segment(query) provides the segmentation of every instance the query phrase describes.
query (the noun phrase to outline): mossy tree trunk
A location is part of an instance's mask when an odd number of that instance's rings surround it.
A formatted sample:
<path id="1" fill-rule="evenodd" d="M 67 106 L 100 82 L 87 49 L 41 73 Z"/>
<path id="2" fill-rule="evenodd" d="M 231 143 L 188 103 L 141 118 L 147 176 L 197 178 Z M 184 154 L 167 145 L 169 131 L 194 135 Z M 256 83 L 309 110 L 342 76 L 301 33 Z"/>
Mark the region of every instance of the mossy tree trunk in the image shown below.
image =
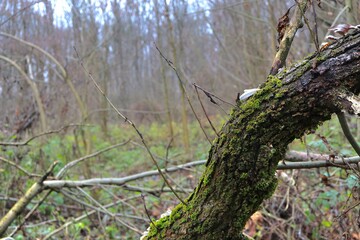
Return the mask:
<path id="1" fill-rule="evenodd" d="M 284 155 L 289 143 L 330 118 L 332 114 L 343 110 L 353 114 L 359 115 L 359 103 L 356 96 L 360 90 L 360 33 L 355 33 L 344 38 L 321 52 L 313 55 L 286 70 L 281 71 L 275 76 L 270 76 L 258 92 L 244 103 L 240 103 L 234 108 L 229 121 L 224 126 L 220 135 L 211 148 L 205 171 L 198 186 L 186 201 L 187 205 L 179 204 L 172 212 L 170 216 L 164 217 L 157 221 L 151 227 L 146 239 L 243 239 L 242 231 L 246 222 L 259 207 L 264 200 L 272 195 L 277 185 L 275 174 L 276 166 Z"/>

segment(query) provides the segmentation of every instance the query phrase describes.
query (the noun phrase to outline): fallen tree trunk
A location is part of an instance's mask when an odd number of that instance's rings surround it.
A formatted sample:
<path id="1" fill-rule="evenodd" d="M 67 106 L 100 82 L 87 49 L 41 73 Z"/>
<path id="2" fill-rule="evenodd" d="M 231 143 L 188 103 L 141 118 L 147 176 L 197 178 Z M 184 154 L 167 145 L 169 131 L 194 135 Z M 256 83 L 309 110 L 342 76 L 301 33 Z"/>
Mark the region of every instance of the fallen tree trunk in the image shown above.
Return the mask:
<path id="1" fill-rule="evenodd" d="M 174 208 L 170 216 L 164 217 L 152 224 L 146 239 L 243 239 L 242 231 L 246 222 L 264 200 L 272 195 L 277 185 L 275 173 L 278 162 L 283 158 L 288 145 L 296 138 L 300 137 L 306 132 L 314 129 L 324 121 L 328 120 L 334 112 L 346 111 L 351 114 L 360 115 L 360 102 L 357 96 L 360 90 L 360 32 L 356 32 L 341 39 L 318 54 L 314 54 L 286 70 L 282 70 L 275 76 L 270 76 L 257 93 L 245 102 L 237 104 L 232 113 L 230 119 L 223 127 L 219 136 L 214 143 L 210 151 L 205 171 L 198 186 L 185 202 Z"/>

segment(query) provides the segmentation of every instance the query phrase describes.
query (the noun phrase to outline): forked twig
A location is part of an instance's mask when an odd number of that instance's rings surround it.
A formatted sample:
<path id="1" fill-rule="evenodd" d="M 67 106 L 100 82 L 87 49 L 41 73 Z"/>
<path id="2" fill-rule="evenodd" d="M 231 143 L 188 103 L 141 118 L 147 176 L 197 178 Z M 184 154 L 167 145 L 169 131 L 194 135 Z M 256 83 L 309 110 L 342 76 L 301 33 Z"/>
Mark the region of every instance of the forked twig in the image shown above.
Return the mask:
<path id="1" fill-rule="evenodd" d="M 235 105 L 225 100 L 206 90 L 195 83 L 193 83 L 194 87 L 199 89 L 204 92 L 204 94 L 211 100 L 209 101 L 217 105 L 219 104 L 213 99 L 215 98 L 222 102 L 227 104 L 233 107 L 235 107 Z"/>
<path id="2" fill-rule="evenodd" d="M 201 100 L 198 90 L 197 86 L 194 82 L 193 86 L 194 85 L 197 95 L 199 101 L 203 111 L 211 127 L 217 136 L 219 137 L 219 135 L 212 123 L 209 117 Z M 210 143 L 211 143 L 209 139 L 208 139 Z"/>

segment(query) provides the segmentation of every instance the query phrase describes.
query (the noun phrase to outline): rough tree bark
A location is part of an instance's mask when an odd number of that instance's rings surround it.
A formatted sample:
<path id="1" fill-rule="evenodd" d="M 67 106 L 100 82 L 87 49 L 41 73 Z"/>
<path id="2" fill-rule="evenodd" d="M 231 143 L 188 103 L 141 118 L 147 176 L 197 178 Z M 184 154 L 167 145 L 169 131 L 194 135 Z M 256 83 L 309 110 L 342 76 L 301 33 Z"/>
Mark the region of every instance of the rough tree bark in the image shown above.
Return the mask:
<path id="1" fill-rule="evenodd" d="M 272 195 L 277 185 L 275 174 L 276 166 L 284 155 L 288 145 L 296 138 L 300 137 L 307 131 L 314 129 L 324 121 L 329 120 L 332 114 L 341 111 L 345 111 L 351 114 L 360 115 L 360 99 L 356 96 L 360 91 L 360 32 L 356 32 L 341 39 L 318 54 L 314 54 L 286 69 L 281 70 L 276 76 L 270 75 L 259 91 L 245 102 L 239 103 L 233 110 L 229 121 L 223 126 L 220 136 L 215 141 L 210 151 L 206 169 L 199 184 L 186 201 L 187 205 L 181 204 L 174 208 L 170 216 L 164 217 L 152 224 L 146 239 L 245 239 L 242 233 L 245 223 L 265 199 Z"/>

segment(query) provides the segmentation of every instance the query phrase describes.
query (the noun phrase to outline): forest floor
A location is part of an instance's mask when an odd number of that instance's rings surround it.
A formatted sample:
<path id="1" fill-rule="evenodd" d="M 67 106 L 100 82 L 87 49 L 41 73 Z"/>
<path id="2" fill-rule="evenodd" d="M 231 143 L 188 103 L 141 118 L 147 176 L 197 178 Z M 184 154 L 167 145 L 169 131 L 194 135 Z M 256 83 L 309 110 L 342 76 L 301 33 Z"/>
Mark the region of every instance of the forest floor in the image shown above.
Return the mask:
<path id="1" fill-rule="evenodd" d="M 163 213 L 177 205 L 178 200 L 167 188 L 159 175 L 138 178 L 138 179 L 120 186 L 93 186 L 82 189 L 74 188 L 63 189 L 59 192 L 52 192 L 42 205 L 38 208 L 15 235 L 15 239 L 136 239 L 149 225 L 150 219 L 155 220 Z M 255 213 L 244 229 L 244 233 L 256 239 L 342 239 L 360 239 L 358 208 L 354 207 L 359 200 L 358 179 L 358 170 L 347 170 L 336 168 L 279 171 L 279 185 L 273 196 L 265 202 L 260 210 Z M 119 178 L 156 169 L 141 141 L 132 128 L 126 125 L 111 125 L 105 134 L 104 129 L 96 125 L 90 125 L 74 130 L 35 139 L 26 146 L 18 147 L 3 147 L 2 157 L 9 159 L 30 172 L 42 174 L 54 161 L 58 161 L 55 174 L 67 163 L 122 142 L 126 144 L 87 159 L 69 170 L 65 179 L 70 180 L 80 180 L 92 178 Z M 161 168 L 165 168 L 199 160 L 206 160 L 211 145 L 204 136 L 197 122 L 189 123 L 190 139 L 190 148 L 188 152 L 183 148 L 181 127 L 179 123 L 173 123 L 174 137 L 169 136 L 168 124 L 153 123 L 139 126 L 139 129 Z M 329 155 L 356 156 L 344 137 L 335 118 L 324 124 L 316 131 L 291 144 L 288 149 Z M 4 215 L 14 203 L 35 181 L 8 164 L 0 164 L 0 216 Z M 184 200 L 196 185 L 204 168 L 202 164 L 165 174 L 178 191 Z M 360 130 L 358 122 L 350 120 L 355 137 Z M 218 117 L 213 121 L 219 130 L 225 120 Z M 111 203 L 115 203 L 104 211 L 92 211 Z M 216 134 L 209 128 L 205 128 L 212 140 Z M 39 201 L 40 197 L 27 207 L 26 213 Z M 21 214 L 14 226 L 22 221 L 25 214 Z"/>

